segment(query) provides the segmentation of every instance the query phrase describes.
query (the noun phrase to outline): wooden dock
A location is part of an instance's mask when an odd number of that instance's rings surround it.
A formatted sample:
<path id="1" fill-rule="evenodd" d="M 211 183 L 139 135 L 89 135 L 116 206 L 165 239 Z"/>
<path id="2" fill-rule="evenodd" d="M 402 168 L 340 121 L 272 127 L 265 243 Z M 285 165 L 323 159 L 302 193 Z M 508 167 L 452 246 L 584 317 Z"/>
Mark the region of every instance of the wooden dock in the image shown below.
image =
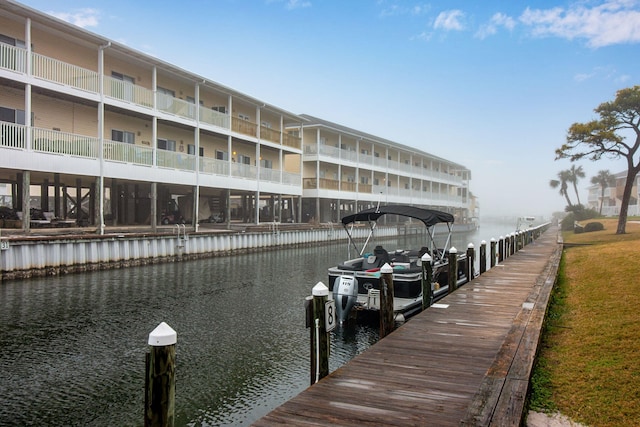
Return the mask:
<path id="1" fill-rule="evenodd" d="M 562 245 L 557 242 L 557 228 L 551 227 L 538 239 L 420 314 L 342 367 L 255 422 L 255 426 L 287 425 L 306 426 L 423 426 L 427 425 L 440 426 L 518 426 L 522 421 L 530 374 L 535 356 L 545 312 L 560 260 Z"/>

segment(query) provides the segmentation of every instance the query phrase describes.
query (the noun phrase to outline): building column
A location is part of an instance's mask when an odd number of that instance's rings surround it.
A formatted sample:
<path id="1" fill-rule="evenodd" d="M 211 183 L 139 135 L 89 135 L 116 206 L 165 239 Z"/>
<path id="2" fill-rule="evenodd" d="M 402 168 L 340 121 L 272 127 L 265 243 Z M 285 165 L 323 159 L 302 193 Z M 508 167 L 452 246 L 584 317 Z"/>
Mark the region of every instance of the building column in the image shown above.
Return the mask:
<path id="1" fill-rule="evenodd" d="M 22 207 L 21 205 L 22 213 L 22 222 L 23 220 L 22 228 L 25 233 L 30 233 L 30 171 L 23 171 L 22 176 Z"/>

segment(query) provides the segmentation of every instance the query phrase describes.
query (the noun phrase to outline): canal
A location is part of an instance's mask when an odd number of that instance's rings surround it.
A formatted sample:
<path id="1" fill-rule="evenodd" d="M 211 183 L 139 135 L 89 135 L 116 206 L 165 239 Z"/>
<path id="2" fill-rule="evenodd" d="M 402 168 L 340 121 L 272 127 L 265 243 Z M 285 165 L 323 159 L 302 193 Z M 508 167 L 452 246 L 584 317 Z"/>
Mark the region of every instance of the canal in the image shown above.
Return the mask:
<path id="1" fill-rule="evenodd" d="M 263 252 L 90 273 L 0 283 L 0 425 L 50 425 L 137 426 L 142 424 L 144 401 L 144 364 L 148 335 L 162 320 L 177 330 L 176 426 L 247 425 L 306 388 L 309 381 L 308 331 L 305 327 L 303 301 L 318 281 L 326 282 L 326 268 L 345 259 L 346 243 L 310 247 L 269 250 Z M 333 371 L 377 341 L 377 329 L 364 326 L 353 326 L 336 332 L 332 336 L 330 367 Z M 478 248 L 480 242 L 513 231 L 515 224 L 502 225 L 490 224 L 471 234 L 455 234 L 454 245 L 463 251 L 470 241 Z M 412 247 L 416 235 L 383 242 L 387 248 Z"/>

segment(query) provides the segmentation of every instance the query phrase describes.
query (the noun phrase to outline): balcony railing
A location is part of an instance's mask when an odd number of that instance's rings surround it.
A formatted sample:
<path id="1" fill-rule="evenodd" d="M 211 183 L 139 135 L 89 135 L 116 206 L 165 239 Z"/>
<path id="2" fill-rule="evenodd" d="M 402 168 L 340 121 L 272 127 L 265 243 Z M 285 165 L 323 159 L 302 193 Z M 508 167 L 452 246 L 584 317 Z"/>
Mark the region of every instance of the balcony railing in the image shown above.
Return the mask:
<path id="1" fill-rule="evenodd" d="M 232 131 L 246 135 L 257 137 L 257 124 L 251 122 L 247 120 L 236 117 L 232 117 Z"/>
<path id="2" fill-rule="evenodd" d="M 292 185 L 299 186 L 300 184 L 301 175 L 297 173 L 285 172 L 283 170 L 282 175 L 282 183 L 288 185 Z"/>
<path id="3" fill-rule="evenodd" d="M 64 62 L 35 53 L 32 53 L 32 72 L 33 76 L 46 80 L 90 92 L 97 93 L 99 89 L 98 80 L 99 82 L 99 76 L 97 72 L 89 70 Z"/>
<path id="4" fill-rule="evenodd" d="M 0 146 L 8 148 L 25 149 L 26 147 L 26 126 L 5 122 L 0 122 Z"/>
<path id="5" fill-rule="evenodd" d="M 206 123 L 226 129 L 229 129 L 230 125 L 229 115 L 200 106 L 199 113 L 199 117 L 200 121 Z"/>
<path id="6" fill-rule="evenodd" d="M 105 140 L 103 148 L 104 155 L 104 159 L 114 161 L 136 164 L 149 166 L 153 166 L 153 148 L 120 142 L 115 141 Z"/>
<path id="7" fill-rule="evenodd" d="M 196 156 L 182 153 L 178 153 L 171 151 L 158 149 L 157 152 L 157 166 L 162 167 L 182 170 L 191 171 L 195 171 Z"/>
<path id="8" fill-rule="evenodd" d="M 13 46 L 0 42 L 0 68 L 6 69 L 22 73 L 26 73 L 26 66 L 27 50 Z"/>
<path id="9" fill-rule="evenodd" d="M 153 91 L 144 87 L 137 85 L 108 76 L 104 76 L 104 81 L 103 83 L 105 96 L 124 101 L 149 108 L 153 108 Z"/>
<path id="10" fill-rule="evenodd" d="M 250 179 L 254 180 L 257 179 L 257 168 L 254 166 L 238 163 L 232 163 L 231 168 L 232 176 L 242 178 Z"/>
<path id="11" fill-rule="evenodd" d="M 157 109 L 177 116 L 195 120 L 196 105 L 178 98 L 162 93 L 156 93 L 156 105 Z"/>
<path id="12" fill-rule="evenodd" d="M 367 184 L 359 183 L 358 186 L 358 192 L 361 193 L 372 193 L 372 186 L 371 184 Z"/>
<path id="13" fill-rule="evenodd" d="M 98 158 L 98 146 L 99 142 L 97 138 L 43 129 L 37 128 L 32 128 L 32 149 L 35 151 L 60 154 L 90 158 Z"/>
<path id="14" fill-rule="evenodd" d="M 290 134 L 286 133 L 284 134 L 283 135 L 283 145 L 294 148 L 299 149 L 301 148 L 301 138 L 297 136 Z"/>
<path id="15" fill-rule="evenodd" d="M 266 181 L 279 183 L 280 181 L 280 171 L 278 170 L 266 168 L 262 167 L 264 168 L 260 168 L 260 174 L 259 172 L 260 180 L 262 181 Z"/>
<path id="16" fill-rule="evenodd" d="M 354 182 L 342 182 L 341 181 L 340 186 L 341 191 L 345 191 L 354 192 L 356 191 L 356 183 Z"/>
<path id="17" fill-rule="evenodd" d="M 260 138 L 266 140 L 280 144 L 280 138 L 281 132 L 265 126 L 261 125 L 260 128 Z"/>
<path id="18" fill-rule="evenodd" d="M 200 157 L 200 163 L 199 161 L 200 168 L 200 172 L 205 173 L 225 176 L 229 176 L 229 170 L 230 170 L 228 161 L 204 157 Z"/>

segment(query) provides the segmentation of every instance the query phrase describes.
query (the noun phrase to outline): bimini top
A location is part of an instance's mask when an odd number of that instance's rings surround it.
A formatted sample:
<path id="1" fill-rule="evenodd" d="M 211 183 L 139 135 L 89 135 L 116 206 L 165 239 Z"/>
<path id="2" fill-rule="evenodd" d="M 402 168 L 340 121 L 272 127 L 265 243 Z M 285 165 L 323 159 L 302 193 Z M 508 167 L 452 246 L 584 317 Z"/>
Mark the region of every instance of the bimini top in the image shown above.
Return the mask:
<path id="1" fill-rule="evenodd" d="M 368 209 L 343 217 L 341 221 L 345 225 L 359 221 L 377 221 L 378 218 L 384 215 L 389 214 L 409 217 L 417 219 L 421 221 L 428 227 L 432 226 L 439 223 L 454 223 L 454 218 L 452 214 L 440 211 L 427 209 L 406 205 L 388 205 Z"/>

